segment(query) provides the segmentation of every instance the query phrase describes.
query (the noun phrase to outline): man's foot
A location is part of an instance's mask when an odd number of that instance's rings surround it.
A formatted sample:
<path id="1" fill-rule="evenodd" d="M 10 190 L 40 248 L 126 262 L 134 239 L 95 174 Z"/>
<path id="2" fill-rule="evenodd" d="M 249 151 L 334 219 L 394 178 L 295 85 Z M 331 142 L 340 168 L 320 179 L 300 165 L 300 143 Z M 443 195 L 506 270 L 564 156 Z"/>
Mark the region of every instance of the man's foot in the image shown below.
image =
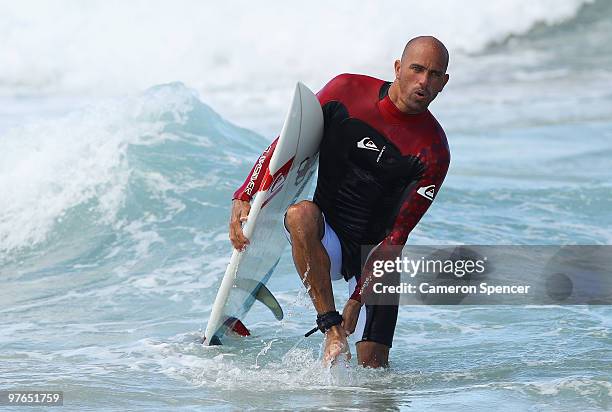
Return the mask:
<path id="1" fill-rule="evenodd" d="M 351 359 L 351 354 L 345 332 L 340 325 L 336 325 L 328 330 L 325 335 L 325 342 L 323 358 L 323 362 L 325 366 L 333 365 L 338 356 L 342 354 L 345 356 L 347 361 Z"/>

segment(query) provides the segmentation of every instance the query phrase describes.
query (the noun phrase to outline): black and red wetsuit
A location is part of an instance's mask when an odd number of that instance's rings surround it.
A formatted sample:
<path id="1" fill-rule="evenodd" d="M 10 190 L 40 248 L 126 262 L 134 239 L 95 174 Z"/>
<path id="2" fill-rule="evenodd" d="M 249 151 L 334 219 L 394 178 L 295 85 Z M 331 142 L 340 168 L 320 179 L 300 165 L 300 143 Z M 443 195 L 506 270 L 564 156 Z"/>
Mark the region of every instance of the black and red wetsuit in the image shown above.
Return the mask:
<path id="1" fill-rule="evenodd" d="M 317 185 L 313 201 L 321 208 L 327 222 L 338 235 L 342 249 L 342 273 L 346 280 L 356 275 L 360 280 L 351 298 L 361 301 L 361 292 L 366 276 L 362 276 L 361 245 L 378 245 L 375 249 L 381 257 L 389 257 L 384 254 L 385 246 L 404 245 L 409 234 L 429 207 L 441 185 L 449 167 L 450 155 L 444 131 L 429 110 L 418 114 L 405 114 L 396 107 L 387 94 L 391 83 L 363 75 L 343 74 L 333 78 L 317 95 L 324 113 L 324 136 L 320 147 Z M 276 139 L 261 156 L 245 182 L 234 194 L 234 198 L 250 201 L 259 187 L 276 144 Z"/>

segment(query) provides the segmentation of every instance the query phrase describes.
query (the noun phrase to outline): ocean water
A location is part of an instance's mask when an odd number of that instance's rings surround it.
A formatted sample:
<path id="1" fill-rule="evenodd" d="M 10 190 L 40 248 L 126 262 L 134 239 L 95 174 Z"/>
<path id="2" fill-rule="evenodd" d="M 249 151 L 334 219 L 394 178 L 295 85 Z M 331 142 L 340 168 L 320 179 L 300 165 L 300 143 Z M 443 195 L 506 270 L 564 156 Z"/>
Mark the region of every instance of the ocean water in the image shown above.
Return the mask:
<path id="1" fill-rule="evenodd" d="M 278 134 L 294 83 L 299 79 L 316 91 L 336 73 L 353 72 L 391 78 L 393 62 L 407 39 L 418 34 L 435 34 L 451 50 L 450 83 L 430 108 L 446 130 L 452 153 L 452 166 L 436 201 L 409 239 L 411 244 L 612 244 L 612 206 L 612 3 L 605 1 L 472 1 L 467 6 L 450 0 L 431 5 L 400 2 L 313 2 L 308 5 L 241 2 L 62 2 L 0 2 L 0 389 L 63 390 L 65 410 L 472 410 L 587 411 L 612 410 L 612 310 L 608 307 L 566 306 L 544 307 L 401 307 L 388 370 L 362 369 L 351 363 L 327 370 L 320 365 L 321 335 L 302 340 L 303 333 L 312 327 L 314 314 L 286 251 L 269 285 L 285 310 L 286 318 L 280 323 L 257 304 L 244 320 L 254 336 L 207 348 L 199 343 L 231 251 L 227 236 L 228 202 L 264 146 Z M 346 287 L 341 281 L 334 284 L 338 306 L 344 303 Z"/>

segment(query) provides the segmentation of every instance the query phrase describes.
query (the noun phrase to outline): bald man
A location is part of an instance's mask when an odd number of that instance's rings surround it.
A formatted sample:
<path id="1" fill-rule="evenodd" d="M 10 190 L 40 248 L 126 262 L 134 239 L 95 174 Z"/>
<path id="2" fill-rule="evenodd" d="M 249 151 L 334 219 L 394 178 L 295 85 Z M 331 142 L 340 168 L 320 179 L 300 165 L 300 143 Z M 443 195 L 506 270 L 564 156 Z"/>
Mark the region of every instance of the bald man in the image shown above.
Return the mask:
<path id="1" fill-rule="evenodd" d="M 284 222 L 296 269 L 308 290 L 317 314 L 317 327 L 325 334 L 324 363 L 333 362 L 341 353 L 350 358 L 347 336 L 354 333 L 357 338 L 356 349 L 359 364 L 370 367 L 387 366 L 398 313 L 397 304 L 385 305 L 364 304 L 362 297 L 372 277 L 369 264 L 362 265 L 361 248 L 370 244 L 368 262 L 376 258 L 393 258 L 435 198 L 448 170 L 450 155 L 444 131 L 427 108 L 448 81 L 447 67 L 449 58 L 447 48 L 435 37 L 421 36 L 406 43 L 401 59 L 394 62 L 395 80 L 388 82 L 363 75 L 343 74 L 332 79 L 317 95 L 324 113 L 324 136 L 320 147 L 317 185 L 313 201 L 304 200 L 287 208 Z M 251 200 L 260 185 L 266 168 L 276 145 L 276 139 L 258 159 L 261 169 L 254 167 L 244 183 L 234 194 L 230 222 L 230 240 L 235 248 L 242 249 L 248 244 L 241 227 L 249 212 Z M 341 315 L 336 311 L 331 281 L 343 278 L 348 282 L 349 297 Z"/>

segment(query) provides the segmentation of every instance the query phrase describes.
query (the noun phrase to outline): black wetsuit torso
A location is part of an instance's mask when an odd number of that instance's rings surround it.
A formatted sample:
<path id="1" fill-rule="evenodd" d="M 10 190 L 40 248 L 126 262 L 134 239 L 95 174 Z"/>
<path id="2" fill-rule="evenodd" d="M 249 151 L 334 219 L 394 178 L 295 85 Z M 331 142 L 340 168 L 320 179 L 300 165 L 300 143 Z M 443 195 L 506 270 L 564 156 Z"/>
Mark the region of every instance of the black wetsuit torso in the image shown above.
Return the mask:
<path id="1" fill-rule="evenodd" d="M 449 155 L 445 136 L 440 126 L 428 111 L 415 115 L 406 115 L 398 110 L 389 99 L 388 92 L 391 83 L 365 76 L 351 75 L 341 75 L 334 79 L 318 94 L 323 110 L 325 122 L 325 133 L 321 144 L 317 185 L 313 201 L 322 209 L 329 224 L 336 232 L 341 240 L 343 260 L 343 274 L 347 279 L 355 275 L 359 277 L 361 270 L 361 245 L 377 245 L 403 222 L 397 222 L 398 212 L 406 200 L 417 202 L 421 199 L 409 197 L 416 183 L 425 177 L 427 169 L 439 168 L 436 172 L 429 170 L 431 185 L 439 186 L 448 166 Z M 435 163 L 430 156 L 424 156 L 424 152 L 435 151 Z M 417 204 L 412 206 L 413 214 L 420 212 Z M 411 228 L 399 229 L 406 234 Z M 428 205 L 432 200 L 423 199 Z"/>

